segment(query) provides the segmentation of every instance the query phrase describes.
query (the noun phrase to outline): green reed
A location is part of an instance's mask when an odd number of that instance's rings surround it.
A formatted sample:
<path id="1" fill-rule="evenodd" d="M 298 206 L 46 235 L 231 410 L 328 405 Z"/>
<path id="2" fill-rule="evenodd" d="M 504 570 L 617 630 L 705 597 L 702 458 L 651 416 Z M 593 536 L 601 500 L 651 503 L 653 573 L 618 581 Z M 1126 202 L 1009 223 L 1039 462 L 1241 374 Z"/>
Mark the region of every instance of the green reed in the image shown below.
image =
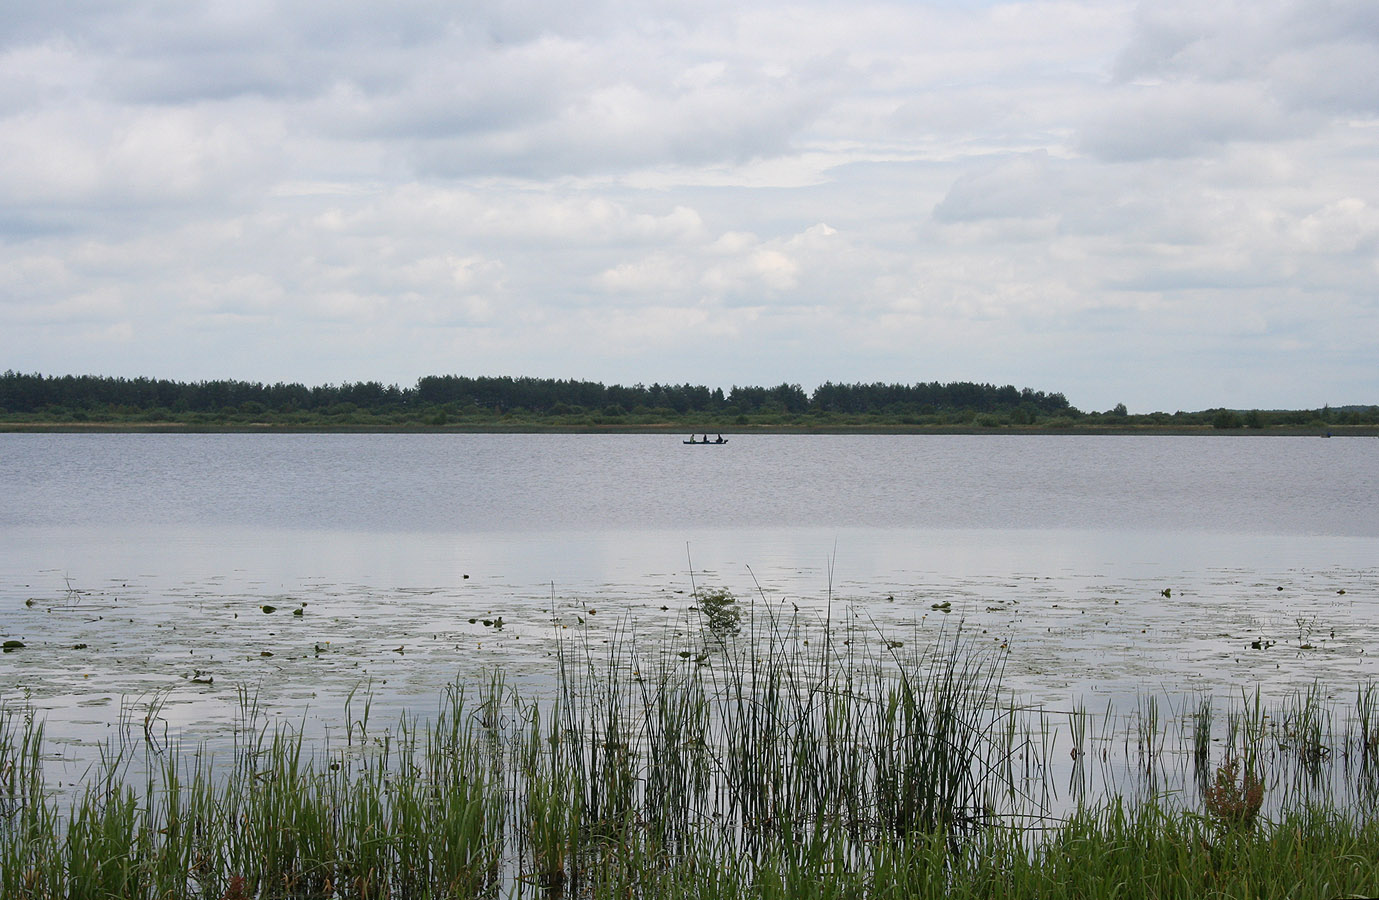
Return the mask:
<path id="1" fill-rule="evenodd" d="M 56 795 L 43 778 L 44 726 L 25 708 L 0 704 L 0 896 L 7 898 L 350 898 L 531 897 L 1326 896 L 1377 892 L 1373 689 L 1363 684 L 1345 712 L 1315 685 L 1268 706 L 1257 691 L 1217 714 L 1209 697 L 1178 713 L 1145 696 L 1128 713 L 1092 713 L 1076 699 L 1065 712 L 1020 706 L 1002 685 L 1001 657 L 970 642 L 959 629 L 932 638 L 881 636 L 852 616 L 837 626 L 762 603 L 743 607 L 742 630 L 687 626 L 649 641 L 624 625 L 559 644 L 550 690 L 519 692 L 496 673 L 476 687 L 455 683 L 425 720 L 407 714 L 389 728 L 369 722 L 368 694 L 348 699 L 343 740 L 306 741 L 301 728 L 267 724 L 255 696 L 240 690 L 241 721 L 219 759 L 208 747 L 186 747 L 133 716 L 77 791 Z"/>

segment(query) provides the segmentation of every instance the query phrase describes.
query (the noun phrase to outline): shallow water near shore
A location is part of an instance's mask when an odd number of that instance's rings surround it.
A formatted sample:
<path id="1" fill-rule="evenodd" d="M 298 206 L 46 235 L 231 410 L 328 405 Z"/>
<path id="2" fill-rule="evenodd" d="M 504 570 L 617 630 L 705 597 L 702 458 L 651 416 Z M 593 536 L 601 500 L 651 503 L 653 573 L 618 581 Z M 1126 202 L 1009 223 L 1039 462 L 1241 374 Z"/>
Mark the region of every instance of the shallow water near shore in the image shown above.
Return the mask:
<path id="1" fill-rule="evenodd" d="M 736 438 L 725 448 L 686 448 L 673 436 L 246 436 L 0 435 L 0 605 L 2 637 L 25 644 L 0 658 L 0 695 L 33 704 L 74 772 L 99 744 L 157 703 L 157 725 L 169 739 L 214 740 L 234 723 L 246 687 L 271 714 L 317 733 L 343 725 L 347 700 L 368 693 L 376 722 L 431 710 L 444 686 L 501 667 L 513 682 L 537 690 L 550 683 L 557 640 L 656 652 L 691 627 L 696 586 L 726 587 L 750 613 L 840 629 L 852 640 L 920 647 L 957 628 L 1004 659 L 1005 686 L 1030 703 L 1130 709 L 1144 694 L 1240 696 L 1256 687 L 1277 694 L 1316 681 L 1342 693 L 1375 676 L 1379 649 L 1379 512 L 1379 463 L 1365 441 L 1284 439 L 958 437 Z"/>

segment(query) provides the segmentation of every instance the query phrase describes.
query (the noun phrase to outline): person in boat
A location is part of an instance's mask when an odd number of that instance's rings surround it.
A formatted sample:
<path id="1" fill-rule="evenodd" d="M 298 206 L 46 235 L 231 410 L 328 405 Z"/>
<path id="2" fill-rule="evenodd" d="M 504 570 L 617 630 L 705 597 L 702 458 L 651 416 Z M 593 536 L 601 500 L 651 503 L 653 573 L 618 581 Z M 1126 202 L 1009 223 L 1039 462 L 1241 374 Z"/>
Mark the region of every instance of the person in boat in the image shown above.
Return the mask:
<path id="1" fill-rule="evenodd" d="M 725 442 L 724 438 L 722 437 L 721 433 L 719 433 L 715 442 L 720 444 Z"/>
<path id="2" fill-rule="evenodd" d="M 694 444 L 699 442 L 696 439 L 695 435 L 692 434 L 689 439 L 687 443 Z"/>
<path id="3" fill-rule="evenodd" d="M 703 443 L 707 444 L 709 441 L 708 437 L 706 432 L 703 436 Z"/>

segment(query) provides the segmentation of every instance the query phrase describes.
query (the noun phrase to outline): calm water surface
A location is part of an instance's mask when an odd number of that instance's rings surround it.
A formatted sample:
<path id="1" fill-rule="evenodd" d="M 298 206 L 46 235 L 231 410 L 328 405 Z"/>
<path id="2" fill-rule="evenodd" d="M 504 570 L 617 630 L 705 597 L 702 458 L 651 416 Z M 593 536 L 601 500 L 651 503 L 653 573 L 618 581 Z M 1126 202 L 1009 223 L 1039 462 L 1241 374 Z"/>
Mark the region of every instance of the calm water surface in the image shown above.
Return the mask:
<path id="1" fill-rule="evenodd" d="M 957 624 L 1007 657 L 1007 682 L 1043 700 L 1131 695 L 1148 685 L 1228 692 L 1250 685 L 1285 686 L 1319 678 L 1346 689 L 1375 674 L 1370 655 L 1379 655 L 1379 440 L 1357 438 L 990 436 L 732 436 L 725 446 L 688 447 L 676 436 L 485 435 L 0 435 L 0 637 L 27 645 L 0 658 L 0 695 L 27 698 L 48 712 L 53 732 L 83 742 L 108 727 L 126 698 L 166 694 L 169 721 L 194 732 L 232 717 L 235 685 L 255 685 L 284 716 L 331 709 L 353 686 L 368 685 L 385 708 L 431 706 L 440 685 L 496 664 L 539 679 L 558 634 L 599 642 L 630 631 L 664 638 L 687 626 L 692 585 L 717 584 L 759 604 L 922 641 Z M 1268 653 L 1248 649 L 1253 638 L 1279 642 Z"/>
<path id="2" fill-rule="evenodd" d="M 664 436 L 511 435 L 0 435 L 0 527 L 177 526 L 480 534 L 502 531 L 791 528 L 1050 529 L 1200 531 L 1231 534 L 1379 536 L 1379 446 L 1373 439 L 1020 436 L 734 436 L 727 446 L 689 447 Z"/>

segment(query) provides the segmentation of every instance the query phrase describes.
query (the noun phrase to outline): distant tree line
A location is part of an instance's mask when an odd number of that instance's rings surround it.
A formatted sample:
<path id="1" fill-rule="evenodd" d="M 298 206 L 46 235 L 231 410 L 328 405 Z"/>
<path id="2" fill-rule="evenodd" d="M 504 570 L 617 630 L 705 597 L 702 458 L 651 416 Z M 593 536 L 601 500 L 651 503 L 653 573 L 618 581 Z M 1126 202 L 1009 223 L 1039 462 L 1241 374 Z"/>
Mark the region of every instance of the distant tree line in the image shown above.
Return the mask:
<path id="1" fill-rule="evenodd" d="M 591 381 L 513 377 L 425 376 L 410 388 L 370 381 L 313 386 L 228 380 L 185 382 L 146 378 L 27 374 L 8 370 L 0 376 L 0 420 L 12 423 L 161 423 L 234 427 L 257 424 L 309 428 L 361 427 L 512 426 L 563 428 L 681 424 L 693 429 L 741 425 L 888 428 L 978 428 L 1211 429 L 1223 431 L 1282 428 L 1379 427 L 1379 406 L 1324 407 L 1316 410 L 1234 410 L 1219 408 L 1190 412 L 1130 414 L 1122 403 L 1104 412 L 1084 412 L 1072 406 L 1063 394 L 969 382 L 823 384 L 808 393 L 798 384 L 717 388 L 691 384 L 607 385 Z"/>
<path id="2" fill-rule="evenodd" d="M 823 384 L 809 394 L 800 385 L 783 383 L 774 387 L 734 386 L 728 391 L 692 384 L 610 385 L 589 381 L 512 377 L 425 376 L 409 389 L 372 381 L 314 386 L 227 380 L 184 382 L 145 378 L 27 374 L 7 371 L 0 378 L 0 409 L 10 413 L 37 413 L 48 409 L 91 410 L 122 408 L 130 411 L 209 412 L 246 408 L 277 412 L 326 411 L 347 404 L 359 410 L 413 410 L 442 407 L 455 411 L 476 408 L 498 412 L 523 411 L 546 414 L 572 410 L 667 410 L 677 413 L 754 413 L 764 411 L 797 414 L 813 412 L 862 414 L 902 410 L 921 414 L 947 410 L 999 412 L 1025 408 L 1036 414 L 1076 413 L 1062 394 L 966 382 L 905 384 Z"/>
<path id="3" fill-rule="evenodd" d="M 1009 385 L 1001 387 L 967 382 L 902 384 L 835 384 L 827 382 L 815 389 L 810 400 L 811 406 L 825 412 L 868 413 L 904 408 L 921 412 L 929 412 L 945 409 L 962 409 L 980 412 L 992 412 L 1026 409 L 1032 412 L 1052 415 L 1076 412 L 1063 394 L 1021 389 Z"/>
<path id="4" fill-rule="evenodd" d="M 293 383 L 264 384 L 253 382 L 223 380 L 186 383 L 160 379 L 92 376 L 47 376 L 7 371 L 0 379 L 0 407 L 10 412 L 38 412 L 51 407 L 90 410 L 115 407 L 146 411 L 158 408 L 179 412 L 208 412 L 251 404 L 280 411 L 317 410 L 344 402 L 365 408 L 405 403 L 404 392 L 395 386 L 387 387 L 375 382 L 309 387 Z"/>

